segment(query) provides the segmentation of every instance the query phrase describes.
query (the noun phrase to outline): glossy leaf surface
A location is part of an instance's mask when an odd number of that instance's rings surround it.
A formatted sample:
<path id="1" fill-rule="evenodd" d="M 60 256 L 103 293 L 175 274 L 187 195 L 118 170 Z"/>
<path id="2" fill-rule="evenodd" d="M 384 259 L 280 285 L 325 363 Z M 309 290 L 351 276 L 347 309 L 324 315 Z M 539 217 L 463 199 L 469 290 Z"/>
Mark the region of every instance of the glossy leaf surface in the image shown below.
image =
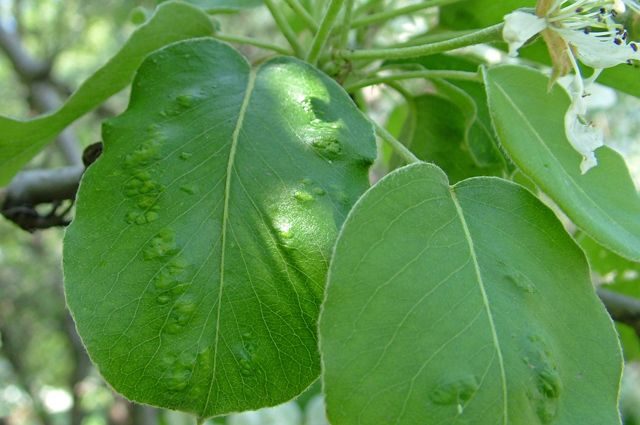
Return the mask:
<path id="1" fill-rule="evenodd" d="M 129 84 L 141 62 L 149 53 L 173 42 L 196 37 L 211 35 L 213 31 L 213 26 L 207 15 L 200 10 L 187 4 L 176 2 L 168 2 L 160 6 L 148 22 L 137 29 L 122 48 L 111 60 L 85 81 L 60 109 L 52 113 L 30 120 L 23 121 L 0 116 L 0 185 L 7 183 L 14 174 L 35 155 L 54 137 L 72 122 L 96 107 Z"/>
<path id="2" fill-rule="evenodd" d="M 368 186 L 367 170 L 376 153 L 372 127 L 338 85 L 316 69 L 293 58 L 274 58 L 253 71 L 243 57 L 229 46 L 207 38 L 174 44 L 151 55 L 141 67 L 134 82 L 130 105 L 124 114 L 108 122 L 103 129 L 105 152 L 84 176 L 79 193 L 76 218 L 66 233 L 64 257 L 66 295 L 79 331 L 94 362 L 113 387 L 129 399 L 208 416 L 278 404 L 296 396 L 317 378 L 319 370 L 316 336 L 316 324 L 330 251 L 338 231 L 352 204 Z"/>
<path id="3" fill-rule="evenodd" d="M 570 104 L 569 97 L 563 89 L 556 85 L 551 91 L 547 92 L 548 78 L 541 73 L 529 68 L 514 66 L 501 66 L 487 70 L 485 74 L 490 108 L 496 129 L 502 145 L 516 165 L 537 185 L 557 203 L 573 222 L 604 246 L 630 259 L 640 261 L 640 200 L 623 158 L 609 147 L 601 147 L 596 152 L 599 164 L 583 175 L 580 170 L 581 157 L 568 142 L 564 128 L 564 115 Z"/>
<path id="4" fill-rule="evenodd" d="M 323 358 L 323 380 L 331 425 L 372 424 L 575 425 L 619 425 L 616 396 L 621 372 L 621 354 L 611 320 L 593 291 L 586 259 L 551 211 L 528 191 L 502 179 L 487 177 L 469 179 L 450 187 L 444 172 L 428 163 L 410 165 L 388 175 L 362 196 L 348 217 L 339 236 L 332 259 L 326 297 L 320 321 L 320 345 Z"/>

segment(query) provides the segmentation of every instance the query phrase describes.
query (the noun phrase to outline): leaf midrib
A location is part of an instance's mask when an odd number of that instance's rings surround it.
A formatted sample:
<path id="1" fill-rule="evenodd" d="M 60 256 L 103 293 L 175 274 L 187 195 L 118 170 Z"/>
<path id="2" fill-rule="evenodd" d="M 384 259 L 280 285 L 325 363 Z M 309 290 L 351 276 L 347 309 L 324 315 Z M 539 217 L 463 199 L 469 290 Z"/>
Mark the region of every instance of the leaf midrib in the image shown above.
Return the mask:
<path id="1" fill-rule="evenodd" d="M 238 115 L 238 119 L 232 135 L 230 150 L 227 164 L 224 194 L 224 201 L 221 230 L 221 242 L 219 287 L 216 317 L 216 329 L 213 350 L 213 365 L 209 388 L 207 392 L 207 396 L 202 414 L 206 414 L 210 401 L 211 392 L 215 381 L 218 353 L 219 331 L 223 289 L 224 289 L 225 255 L 226 249 L 226 238 L 229 216 L 229 202 L 231 190 L 231 183 L 236 151 L 239 137 L 250 101 L 251 96 L 254 90 L 257 70 L 251 69 L 249 75 L 244 98 Z"/>
<path id="2" fill-rule="evenodd" d="M 482 297 L 483 304 L 486 312 L 490 327 L 493 342 L 496 352 L 500 369 L 502 387 L 503 403 L 503 424 L 508 425 L 508 409 L 507 386 L 506 375 L 503 356 L 492 312 L 480 269 L 473 240 L 471 236 L 470 232 L 459 201 L 455 192 L 455 186 L 450 189 L 451 196 L 458 216 L 460 220 L 469 249 L 470 256 L 472 261 L 476 278 Z"/>

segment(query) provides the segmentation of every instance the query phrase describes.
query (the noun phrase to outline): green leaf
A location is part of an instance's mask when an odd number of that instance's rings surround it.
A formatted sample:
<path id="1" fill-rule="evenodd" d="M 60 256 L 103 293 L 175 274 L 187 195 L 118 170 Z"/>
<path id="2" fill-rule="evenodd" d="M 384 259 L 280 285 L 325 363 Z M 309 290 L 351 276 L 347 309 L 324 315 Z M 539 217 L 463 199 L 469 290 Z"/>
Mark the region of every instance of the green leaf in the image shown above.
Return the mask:
<path id="1" fill-rule="evenodd" d="M 498 166 L 484 167 L 478 166 L 465 141 L 466 125 L 463 112 L 454 104 L 441 96 L 428 94 L 414 98 L 416 116 L 415 122 L 407 125 L 415 125 L 412 139 L 405 142 L 415 155 L 422 160 L 435 163 L 445 171 L 453 183 L 468 177 L 480 175 L 501 175 L 502 167 Z"/>
<path id="2" fill-rule="evenodd" d="M 364 194 L 350 213 L 337 240 L 329 274 L 327 292 L 320 321 L 320 344 L 323 361 L 323 376 L 329 419 L 333 425 L 367 424 L 428 425 L 434 424 L 513 425 L 551 424 L 558 425 L 619 425 L 617 398 L 622 365 L 619 346 L 611 320 L 592 290 L 586 259 L 552 212 L 528 191 L 512 183 L 492 177 L 473 178 L 450 187 L 444 173 L 434 165 L 421 163 L 396 170 Z"/>
<path id="3" fill-rule="evenodd" d="M 90 111 L 129 84 L 142 60 L 151 52 L 170 43 L 190 38 L 213 34 L 213 28 L 208 16 L 198 9 L 187 4 L 176 2 L 167 2 L 159 7 L 149 22 L 139 27 L 122 48 L 112 59 L 82 84 L 60 109 L 50 114 L 41 116 L 34 119 L 23 121 L 0 116 L 0 185 L 6 184 L 16 172 L 44 147 L 47 143 L 73 121 Z"/>
<path id="4" fill-rule="evenodd" d="M 375 156 L 374 129 L 335 82 L 309 65 L 292 58 L 275 58 L 252 70 L 244 58 L 229 46 L 207 38 L 174 44 L 150 55 L 137 73 L 128 111 L 104 125 L 104 154 L 85 172 L 79 192 L 76 217 L 66 233 L 64 248 L 65 290 L 80 334 L 100 372 L 115 389 L 131 400 L 208 416 L 278 404 L 304 391 L 319 375 L 316 326 L 330 252 L 339 228 L 352 204 L 368 186 L 367 171 Z"/>
<path id="5" fill-rule="evenodd" d="M 434 81 L 439 94 L 443 94 L 461 110 L 465 117 L 465 132 L 464 139 L 467 149 L 477 165 L 484 167 L 505 167 L 505 161 L 498 147 L 498 142 L 493 130 L 484 87 L 480 84 L 471 82 L 458 82 L 452 83 L 445 81 Z"/>
<path id="6" fill-rule="evenodd" d="M 483 28 L 495 24 L 502 22 L 505 15 L 523 7 L 535 7 L 536 0 L 465 0 L 449 5 L 440 8 L 440 22 L 444 27 L 456 30 L 475 29 Z"/>
<path id="7" fill-rule="evenodd" d="M 532 69 L 518 66 L 501 66 L 487 70 L 485 76 L 490 108 L 501 144 L 514 162 L 527 176 L 558 204 L 574 223 L 604 246 L 619 254 L 636 261 L 640 260 L 640 200 L 623 158 L 609 147 L 601 147 L 596 152 L 598 165 L 582 176 L 580 169 L 581 156 L 572 148 L 565 135 L 563 116 L 571 103 L 565 91 L 557 85 L 548 93 L 548 78 L 541 73 Z"/>

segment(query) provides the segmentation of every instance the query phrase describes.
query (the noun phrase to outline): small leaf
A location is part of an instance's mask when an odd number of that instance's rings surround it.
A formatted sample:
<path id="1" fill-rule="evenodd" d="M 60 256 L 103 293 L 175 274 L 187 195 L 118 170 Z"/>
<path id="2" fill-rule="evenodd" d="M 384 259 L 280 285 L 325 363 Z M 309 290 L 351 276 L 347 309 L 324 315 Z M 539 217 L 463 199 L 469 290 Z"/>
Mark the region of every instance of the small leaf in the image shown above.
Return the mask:
<path id="1" fill-rule="evenodd" d="M 501 175 L 502 167 L 498 166 L 484 167 L 478 166 L 465 141 L 466 131 L 463 112 L 454 104 L 441 96 L 427 94 L 415 98 L 415 127 L 412 139 L 405 142 L 415 155 L 422 160 L 435 163 L 445 171 L 453 183 L 465 178 L 478 175 Z"/>
<path id="2" fill-rule="evenodd" d="M 487 105 L 486 92 L 483 85 L 475 82 L 461 81 L 433 80 L 432 84 L 436 87 L 438 94 L 446 98 L 457 106 L 463 114 L 465 121 L 465 143 L 476 164 L 483 167 L 490 166 L 505 167 L 505 160 L 498 148 L 498 142 L 492 128 L 491 120 Z M 386 66 L 405 67 L 419 67 L 426 70 L 454 70 L 472 72 L 476 72 L 481 64 L 477 60 L 468 57 L 440 54 L 386 62 Z"/>
<path id="3" fill-rule="evenodd" d="M 195 7 L 183 3 L 170 1 L 160 6 L 150 20 L 136 30 L 118 53 L 106 64 L 85 81 L 60 109 L 52 113 L 29 120 L 23 121 L 0 116 L 0 185 L 7 183 L 15 173 L 43 148 L 47 143 L 68 125 L 100 104 L 129 84 L 142 60 L 151 52 L 170 43 L 190 38 L 211 35 L 214 30 L 208 16 Z"/>
<path id="4" fill-rule="evenodd" d="M 466 119 L 465 143 L 470 153 L 477 165 L 484 167 L 492 166 L 505 168 L 505 160 L 499 150 L 497 138 L 494 134 L 486 98 L 486 92 L 481 84 L 470 82 L 458 81 L 454 83 L 444 82 L 436 82 L 439 93 L 444 94 L 464 112 Z"/>
<path id="5" fill-rule="evenodd" d="M 596 151 L 598 165 L 582 175 L 580 170 L 581 156 L 571 146 L 566 138 L 563 117 L 571 102 L 565 91 L 557 85 L 547 93 L 548 78 L 539 72 L 528 68 L 516 66 L 500 66 L 488 70 L 485 75 L 490 108 L 496 129 L 502 145 L 516 165 L 537 185 L 558 204 L 574 223 L 607 248 L 634 261 L 640 260 L 640 200 L 623 158 L 613 150 L 605 146 Z"/>
<path id="6" fill-rule="evenodd" d="M 620 424 L 617 400 L 622 363 L 619 346 L 611 320 L 593 291 L 586 259 L 551 211 L 528 191 L 512 183 L 492 177 L 471 178 L 450 187 L 444 173 L 434 165 L 421 163 L 394 171 L 365 193 L 350 213 L 336 243 L 328 280 L 327 293 L 320 321 L 320 341 L 327 408 L 332 425 L 370 424 L 423 425 L 450 424 L 497 425 L 585 425 Z"/>
<path id="7" fill-rule="evenodd" d="M 373 128 L 338 85 L 318 70 L 294 58 L 275 58 L 252 70 L 244 58 L 229 46 L 206 38 L 173 44 L 150 55 L 137 73 L 128 110 L 103 126 L 104 152 L 84 175 L 79 192 L 76 217 L 65 236 L 64 257 L 66 298 L 86 347 L 106 380 L 126 397 L 136 401 L 194 413 L 203 417 L 270 406 L 289 400 L 309 386 L 319 376 L 316 325 L 331 248 L 348 210 L 368 186 L 367 170 L 376 155 Z"/>

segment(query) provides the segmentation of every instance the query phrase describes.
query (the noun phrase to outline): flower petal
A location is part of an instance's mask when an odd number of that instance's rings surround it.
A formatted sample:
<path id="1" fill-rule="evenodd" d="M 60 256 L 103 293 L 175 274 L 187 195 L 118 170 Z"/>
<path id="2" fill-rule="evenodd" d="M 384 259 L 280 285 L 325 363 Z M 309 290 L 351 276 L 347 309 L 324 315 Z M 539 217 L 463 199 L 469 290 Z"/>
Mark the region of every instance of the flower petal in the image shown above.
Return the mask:
<path id="1" fill-rule="evenodd" d="M 640 51 L 632 49 L 631 45 L 623 42 L 619 45 L 614 43 L 613 38 L 599 38 L 594 35 L 597 33 L 586 34 L 583 32 L 572 30 L 558 28 L 554 28 L 566 41 L 574 47 L 578 58 L 581 62 L 593 68 L 609 68 L 620 64 L 625 63 L 629 60 L 640 60 Z"/>
<path id="2" fill-rule="evenodd" d="M 509 56 L 517 56 L 517 52 L 520 47 L 531 38 L 545 29 L 546 25 L 545 20 L 532 14 L 520 11 L 516 11 L 504 16 L 505 23 L 503 31 L 503 40 L 509 44 Z"/>
<path id="3" fill-rule="evenodd" d="M 597 148 L 603 145 L 603 134 L 599 129 L 582 123 L 579 117 L 578 111 L 579 105 L 572 104 L 565 115 L 565 133 L 570 143 L 577 152 L 581 154 L 583 158 L 580 167 L 582 174 L 586 173 L 589 169 L 597 165 L 597 161 L 594 152 Z"/>

